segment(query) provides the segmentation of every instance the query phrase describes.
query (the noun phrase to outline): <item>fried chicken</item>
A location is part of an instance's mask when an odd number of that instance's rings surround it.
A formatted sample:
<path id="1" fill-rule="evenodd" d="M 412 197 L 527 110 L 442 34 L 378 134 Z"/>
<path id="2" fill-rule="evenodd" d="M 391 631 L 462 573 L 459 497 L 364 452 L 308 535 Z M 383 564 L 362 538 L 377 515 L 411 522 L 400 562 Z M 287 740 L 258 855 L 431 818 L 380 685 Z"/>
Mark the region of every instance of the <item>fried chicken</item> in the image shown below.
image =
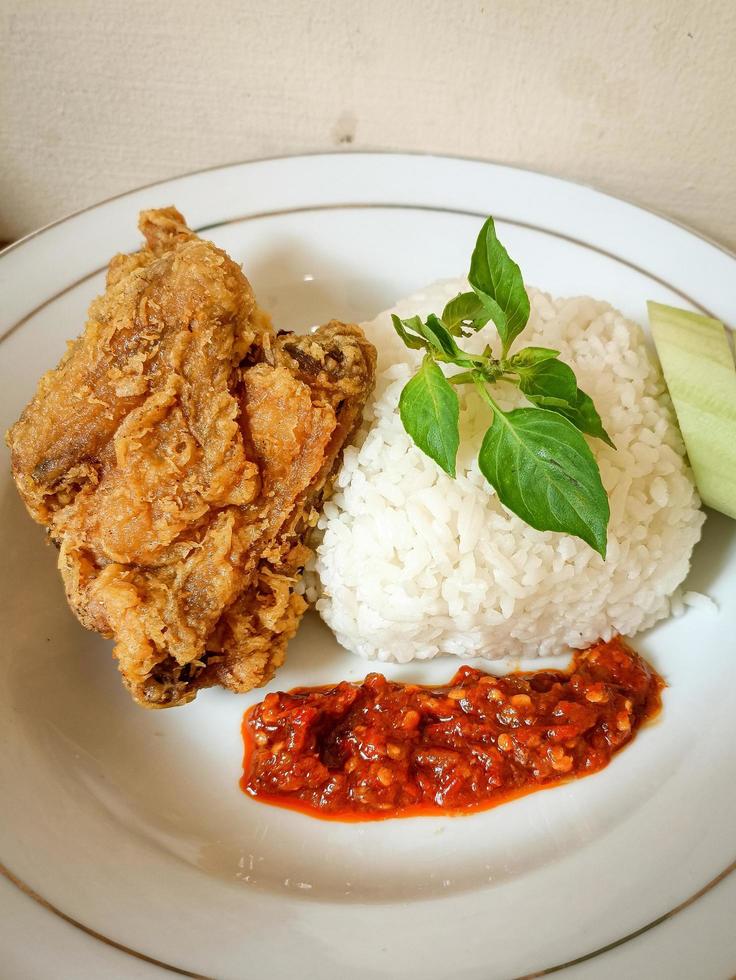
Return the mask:
<path id="1" fill-rule="evenodd" d="M 310 551 L 304 543 L 347 441 L 358 425 L 375 376 L 375 352 L 358 327 L 333 321 L 307 336 L 275 333 L 239 266 L 221 250 L 197 237 L 174 207 L 141 213 L 139 224 L 147 245 L 133 255 L 118 255 L 110 262 L 105 293 L 91 304 L 85 332 L 71 344 L 58 366 L 41 378 L 36 395 L 7 435 L 15 482 L 31 516 L 46 526 L 59 551 L 59 565 L 70 605 L 84 626 L 116 640 L 114 652 L 125 683 L 138 704 L 165 708 L 192 700 L 200 688 L 218 684 L 241 692 L 267 682 L 281 662 L 307 604 L 295 589 Z"/>

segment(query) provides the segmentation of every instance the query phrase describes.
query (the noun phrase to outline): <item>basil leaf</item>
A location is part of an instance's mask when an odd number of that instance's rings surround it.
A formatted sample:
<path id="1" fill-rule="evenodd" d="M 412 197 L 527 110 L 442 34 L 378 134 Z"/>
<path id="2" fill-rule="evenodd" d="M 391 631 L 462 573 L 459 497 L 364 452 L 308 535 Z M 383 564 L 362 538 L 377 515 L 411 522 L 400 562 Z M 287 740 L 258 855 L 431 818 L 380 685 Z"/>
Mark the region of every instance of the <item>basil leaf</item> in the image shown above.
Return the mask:
<path id="1" fill-rule="evenodd" d="M 497 492 L 501 503 L 535 529 L 569 533 L 585 541 L 605 559 L 609 516 L 609 504 L 596 461 L 583 437 L 571 423 L 557 414 L 539 409 L 521 408 L 504 413 L 495 408 L 493 422 L 485 435 L 478 458 L 481 471 Z"/>
<path id="2" fill-rule="evenodd" d="M 392 323 L 397 333 L 407 347 L 415 350 L 424 349 L 428 349 L 428 345 L 426 341 L 420 337 L 417 337 L 407 331 L 410 329 L 416 332 L 421 332 L 422 324 L 420 318 L 416 316 L 406 320 L 401 320 L 397 315 L 392 314 Z"/>
<path id="3" fill-rule="evenodd" d="M 468 279 L 475 292 L 479 295 L 497 328 L 502 341 L 504 357 L 514 340 L 526 326 L 530 312 L 530 305 L 519 267 L 510 257 L 496 235 L 493 219 L 489 217 L 480 231 L 472 256 Z"/>
<path id="4" fill-rule="evenodd" d="M 615 445 L 604 428 L 600 417 L 591 398 L 578 387 L 574 406 L 568 407 L 561 407 L 549 406 L 550 409 L 565 417 L 582 432 L 602 440 L 615 450 Z"/>
<path id="5" fill-rule="evenodd" d="M 575 374 L 567 364 L 555 358 L 541 361 L 527 368 L 516 368 L 520 378 L 519 387 L 528 399 L 541 407 L 548 404 L 575 407 L 577 395 L 577 386 Z"/>
<path id="6" fill-rule="evenodd" d="M 563 362 L 549 358 L 536 363 L 527 368 L 516 365 L 514 368 L 519 375 L 519 388 L 531 402 L 541 408 L 545 408 L 558 413 L 572 423 L 579 431 L 601 439 L 615 450 L 615 446 L 603 427 L 600 417 L 591 398 L 577 386 L 575 375 L 571 368 Z M 515 361 L 512 357 L 510 365 Z"/>
<path id="7" fill-rule="evenodd" d="M 421 450 L 440 465 L 442 469 L 454 478 L 456 474 L 456 459 L 459 442 L 459 406 L 456 392 L 447 380 L 441 370 L 429 355 L 425 355 L 423 362 L 417 373 L 406 385 L 402 391 L 399 402 L 400 417 L 406 431 Z"/>
<path id="8" fill-rule="evenodd" d="M 556 350 L 539 347 L 526 347 L 512 356 L 508 363 L 510 369 L 514 370 L 523 371 L 524 369 L 533 367 L 538 364 L 558 357 L 560 352 Z"/>
<path id="9" fill-rule="evenodd" d="M 454 339 L 441 320 L 435 314 L 430 314 L 420 328 L 422 334 L 436 350 L 445 355 L 449 360 L 454 362 L 462 353 Z"/>
<path id="10" fill-rule="evenodd" d="M 476 331 L 480 329 L 489 322 L 491 316 L 479 296 L 474 291 L 459 294 L 447 303 L 440 318 L 452 335 L 466 335 L 461 328 L 465 325 Z"/>
<path id="11" fill-rule="evenodd" d="M 418 327 L 424 337 L 434 349 L 450 362 L 462 367 L 473 368 L 486 359 L 482 356 L 468 354 L 460 349 L 442 321 L 435 314 L 430 314 L 425 322 Z"/>

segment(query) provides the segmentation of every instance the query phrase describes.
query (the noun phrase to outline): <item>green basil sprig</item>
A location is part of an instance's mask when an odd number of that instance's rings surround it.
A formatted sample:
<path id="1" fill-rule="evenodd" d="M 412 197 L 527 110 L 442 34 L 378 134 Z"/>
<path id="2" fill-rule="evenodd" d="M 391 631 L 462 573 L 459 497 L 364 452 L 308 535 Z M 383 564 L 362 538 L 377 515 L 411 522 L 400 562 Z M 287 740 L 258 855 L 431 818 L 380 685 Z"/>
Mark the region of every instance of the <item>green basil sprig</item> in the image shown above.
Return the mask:
<path id="1" fill-rule="evenodd" d="M 505 506 L 535 529 L 565 532 L 583 539 L 605 559 L 610 508 L 597 463 L 582 432 L 614 446 L 590 397 L 578 387 L 574 371 L 560 359 L 558 350 L 530 346 L 510 355 L 510 347 L 526 326 L 531 309 L 520 271 L 498 239 L 492 217 L 481 228 L 472 256 L 468 279 L 473 290 L 459 295 L 446 304 L 441 316 L 403 318 L 392 316 L 394 327 L 407 348 L 425 351 L 421 366 L 402 391 L 398 408 L 405 429 L 419 448 L 455 478 L 459 433 L 459 407 L 455 386 L 471 382 L 481 394 L 493 416 L 478 456 L 480 469 Z M 502 344 L 499 358 L 488 345 L 481 355 L 462 351 L 455 338 L 469 336 L 492 321 Z M 490 391 L 497 382 L 516 384 L 532 407 L 503 412 Z M 438 363 L 453 364 L 462 370 L 446 378 Z"/>

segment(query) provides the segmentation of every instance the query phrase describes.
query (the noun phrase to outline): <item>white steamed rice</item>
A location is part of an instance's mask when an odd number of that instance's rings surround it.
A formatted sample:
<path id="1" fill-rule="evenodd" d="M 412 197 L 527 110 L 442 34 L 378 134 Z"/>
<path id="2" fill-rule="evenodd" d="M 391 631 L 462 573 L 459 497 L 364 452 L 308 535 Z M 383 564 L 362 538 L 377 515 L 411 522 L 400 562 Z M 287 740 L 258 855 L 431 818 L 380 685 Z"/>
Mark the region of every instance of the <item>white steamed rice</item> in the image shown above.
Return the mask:
<path id="1" fill-rule="evenodd" d="M 462 436 L 455 481 L 415 447 L 403 429 L 397 409 L 400 392 L 420 358 L 397 339 L 389 317 L 440 312 L 447 300 L 468 287 L 464 280 L 440 282 L 405 300 L 363 327 L 379 351 L 377 386 L 355 445 L 347 448 L 334 492 L 319 521 L 316 557 L 307 574 L 307 594 L 344 647 L 364 657 L 404 662 L 448 653 L 463 657 L 537 656 L 585 646 L 618 633 L 630 636 L 671 613 L 671 602 L 682 604 L 676 590 L 686 575 L 704 518 L 684 456 L 684 449 L 660 373 L 646 347 L 641 330 L 606 303 L 587 298 L 557 299 L 529 289 L 532 310 L 529 324 L 518 344 L 554 347 L 574 369 L 580 386 L 593 398 L 617 450 L 590 438 L 611 503 L 606 562 L 581 540 L 561 533 L 535 531 L 504 508 L 477 468 L 476 456 L 489 419 L 488 410 L 469 386 L 459 388 Z M 477 351 L 498 339 L 492 324 L 464 344 Z M 524 402 L 516 391 L 503 384 L 495 390 L 503 408 Z"/>

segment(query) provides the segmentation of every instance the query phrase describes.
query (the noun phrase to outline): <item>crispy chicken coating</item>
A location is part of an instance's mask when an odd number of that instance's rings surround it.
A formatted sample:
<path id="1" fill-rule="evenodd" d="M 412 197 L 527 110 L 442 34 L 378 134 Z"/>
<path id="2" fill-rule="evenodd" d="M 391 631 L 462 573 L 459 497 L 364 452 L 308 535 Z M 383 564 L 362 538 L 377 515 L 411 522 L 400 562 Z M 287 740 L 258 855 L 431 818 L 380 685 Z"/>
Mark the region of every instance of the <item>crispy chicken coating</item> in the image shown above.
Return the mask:
<path id="1" fill-rule="evenodd" d="M 59 550 L 59 565 L 70 605 L 85 626 L 115 640 L 114 656 L 133 699 L 147 707 L 166 707 L 190 702 L 200 688 L 218 684 L 242 692 L 271 679 L 307 605 L 295 589 L 309 553 L 305 540 L 347 442 L 358 425 L 375 376 L 375 352 L 358 327 L 333 321 L 307 336 L 275 333 L 241 270 L 223 251 L 197 237 L 174 207 L 141 213 L 139 224 L 147 245 L 133 255 L 118 255 L 110 262 L 105 293 L 91 304 L 87 326 L 56 367 L 41 379 L 35 396 L 8 434 L 14 480 L 32 518 L 45 525 Z"/>

